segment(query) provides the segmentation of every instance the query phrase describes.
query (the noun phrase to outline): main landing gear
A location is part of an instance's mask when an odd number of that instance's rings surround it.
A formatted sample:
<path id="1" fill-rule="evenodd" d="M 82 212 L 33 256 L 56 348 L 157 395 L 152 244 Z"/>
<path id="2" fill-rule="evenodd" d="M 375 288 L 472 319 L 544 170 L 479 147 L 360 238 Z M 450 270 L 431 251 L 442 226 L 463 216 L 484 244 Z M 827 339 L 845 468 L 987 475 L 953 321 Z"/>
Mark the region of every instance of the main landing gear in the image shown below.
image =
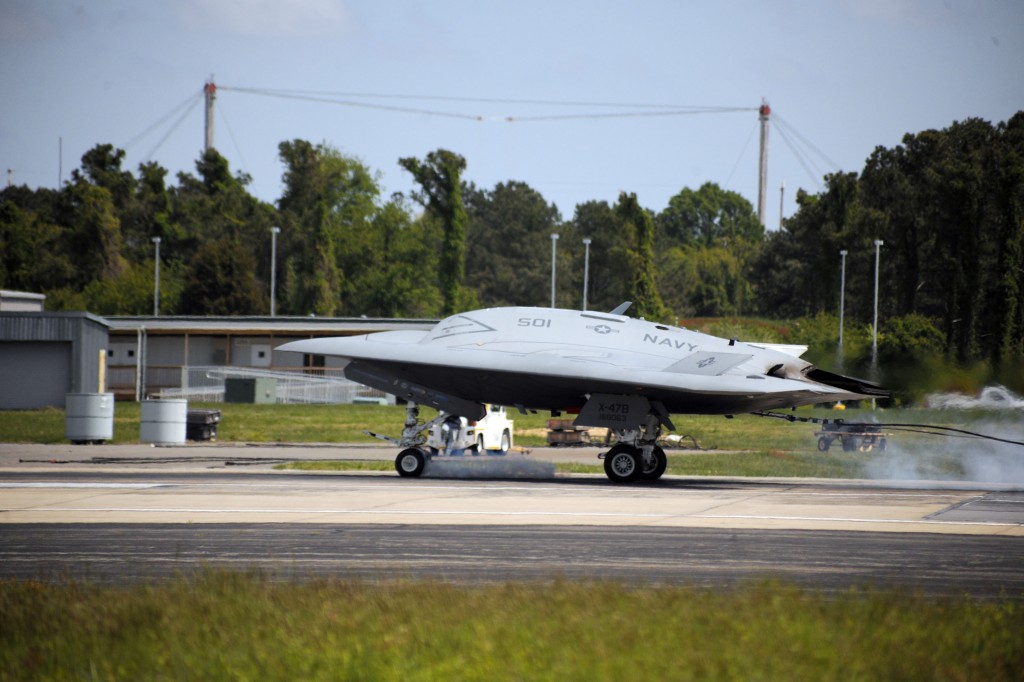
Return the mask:
<path id="1" fill-rule="evenodd" d="M 610 480 L 617 483 L 626 483 L 638 480 L 658 480 L 664 473 L 667 466 L 667 457 L 663 449 L 655 443 L 661 432 L 661 422 L 657 414 L 650 413 L 641 429 L 628 429 L 614 430 L 619 442 L 603 455 L 605 473 Z"/>

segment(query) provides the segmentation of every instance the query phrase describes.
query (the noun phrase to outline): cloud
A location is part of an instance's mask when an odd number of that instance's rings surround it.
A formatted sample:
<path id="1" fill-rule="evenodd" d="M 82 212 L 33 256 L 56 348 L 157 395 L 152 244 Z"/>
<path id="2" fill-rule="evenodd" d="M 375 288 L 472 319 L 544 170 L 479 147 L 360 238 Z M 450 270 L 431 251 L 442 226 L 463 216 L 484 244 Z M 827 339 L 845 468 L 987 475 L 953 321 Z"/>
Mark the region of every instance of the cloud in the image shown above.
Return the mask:
<path id="1" fill-rule="evenodd" d="M 188 26 L 192 28 L 220 31 L 250 36 L 269 37 L 305 37 L 335 35 L 345 30 L 348 23 L 348 14 L 342 0 L 179 0 L 177 7 L 178 16 Z"/>

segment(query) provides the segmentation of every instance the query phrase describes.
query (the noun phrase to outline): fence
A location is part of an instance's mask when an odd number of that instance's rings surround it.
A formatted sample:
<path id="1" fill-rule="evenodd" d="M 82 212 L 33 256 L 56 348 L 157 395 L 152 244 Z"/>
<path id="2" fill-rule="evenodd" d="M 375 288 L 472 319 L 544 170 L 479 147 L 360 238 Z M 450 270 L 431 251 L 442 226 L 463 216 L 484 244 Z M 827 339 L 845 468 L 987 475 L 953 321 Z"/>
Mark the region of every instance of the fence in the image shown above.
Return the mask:
<path id="1" fill-rule="evenodd" d="M 206 367 L 185 366 L 180 368 L 181 376 L 180 388 L 164 388 L 159 391 L 160 398 L 182 398 L 197 402 L 224 402 L 225 386 L 227 378 L 257 378 L 272 379 L 276 381 L 276 402 L 281 403 L 351 403 L 361 398 L 379 400 L 394 404 L 394 397 L 375 389 L 370 388 L 344 378 L 342 370 L 334 368 L 305 368 L 266 370 L 240 367 L 210 366 Z"/>

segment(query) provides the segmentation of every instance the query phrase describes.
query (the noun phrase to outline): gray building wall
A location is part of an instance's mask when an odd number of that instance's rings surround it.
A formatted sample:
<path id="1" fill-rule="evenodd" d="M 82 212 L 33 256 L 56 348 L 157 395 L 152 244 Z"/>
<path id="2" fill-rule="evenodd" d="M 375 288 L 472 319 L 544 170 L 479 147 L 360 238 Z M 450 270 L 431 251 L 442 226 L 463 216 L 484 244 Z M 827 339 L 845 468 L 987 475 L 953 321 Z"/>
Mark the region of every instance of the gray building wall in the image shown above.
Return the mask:
<path id="1" fill-rule="evenodd" d="M 100 390 L 101 353 L 105 356 L 109 340 L 108 323 L 102 318 L 83 312 L 0 312 L 0 409 L 34 409 L 47 406 L 64 406 L 65 393 L 94 393 Z"/>

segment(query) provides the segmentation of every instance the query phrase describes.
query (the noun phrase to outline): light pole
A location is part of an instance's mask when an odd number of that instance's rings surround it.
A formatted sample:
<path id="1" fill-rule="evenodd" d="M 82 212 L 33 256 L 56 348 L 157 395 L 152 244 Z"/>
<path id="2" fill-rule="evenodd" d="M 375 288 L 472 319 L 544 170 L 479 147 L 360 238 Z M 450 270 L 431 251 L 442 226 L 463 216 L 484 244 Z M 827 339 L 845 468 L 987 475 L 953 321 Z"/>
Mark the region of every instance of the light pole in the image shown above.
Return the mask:
<path id="1" fill-rule="evenodd" d="M 555 308 L 556 273 L 556 259 L 557 241 L 559 237 L 559 233 L 551 233 L 552 248 L 551 259 L 552 259 L 551 266 L 551 307 Z"/>
<path id="2" fill-rule="evenodd" d="M 883 240 L 874 239 L 875 252 L 874 297 L 873 332 L 872 351 L 872 364 L 874 368 L 877 363 L 877 343 L 878 321 L 878 302 L 879 280 L 880 247 L 884 244 Z"/>
<path id="3" fill-rule="evenodd" d="M 589 270 L 589 249 L 591 242 L 591 238 L 584 238 L 582 241 L 585 247 L 585 264 L 583 288 L 583 303 L 582 310 L 587 311 Z"/>
<path id="4" fill-rule="evenodd" d="M 878 380 L 877 357 L 878 312 L 879 269 L 880 259 L 880 247 L 885 243 L 881 240 L 874 240 L 875 250 L 874 301 L 873 330 L 872 353 L 872 380 Z M 872 410 L 874 410 L 876 405 L 875 398 L 872 398 Z"/>
<path id="5" fill-rule="evenodd" d="M 161 237 L 157 236 L 152 238 L 152 241 L 155 245 L 155 276 L 153 314 L 155 318 L 159 315 L 159 304 L 160 262 L 160 251 Z"/>
<path id="6" fill-rule="evenodd" d="M 844 323 L 845 293 L 845 264 L 848 251 L 844 249 L 840 251 L 841 259 L 841 288 L 840 303 L 839 326 L 839 338 L 838 343 L 840 354 L 840 362 L 842 358 Z"/>
<path id="7" fill-rule="evenodd" d="M 784 215 L 784 202 L 785 184 L 784 179 L 780 186 L 780 207 L 779 226 L 780 231 L 783 227 Z"/>
<path id="8" fill-rule="evenodd" d="M 271 226 L 272 241 L 271 262 L 270 285 L 270 316 L 275 317 L 275 300 L 276 278 L 276 247 L 277 235 L 281 232 L 281 227 Z"/>

